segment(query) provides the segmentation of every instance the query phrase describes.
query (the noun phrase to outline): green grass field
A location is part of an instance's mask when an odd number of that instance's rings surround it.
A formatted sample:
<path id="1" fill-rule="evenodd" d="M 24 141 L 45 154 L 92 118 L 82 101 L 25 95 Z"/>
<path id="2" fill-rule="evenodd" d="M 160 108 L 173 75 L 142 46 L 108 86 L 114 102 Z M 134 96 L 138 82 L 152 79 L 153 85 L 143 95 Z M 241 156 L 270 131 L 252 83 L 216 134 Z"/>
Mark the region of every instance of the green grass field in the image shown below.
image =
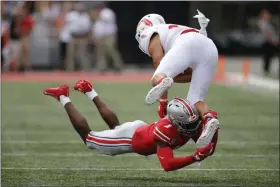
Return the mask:
<path id="1" fill-rule="evenodd" d="M 82 143 L 72 127 L 63 108 L 56 100 L 42 95 L 42 90 L 49 86 L 56 86 L 58 83 L 7 83 L 3 82 L 2 88 L 2 186 L 147 186 L 275 186 L 279 186 L 279 101 L 273 98 L 244 91 L 238 89 L 215 85 L 210 88 L 207 98 L 207 102 L 213 109 L 218 111 L 221 125 L 219 140 L 215 155 L 203 161 L 200 169 L 194 164 L 181 170 L 167 173 L 161 170 L 159 162 L 155 156 L 144 157 L 133 154 L 112 157 L 99 155 L 94 151 L 88 149 Z M 139 119 L 148 122 L 153 122 L 157 120 L 156 105 L 148 106 L 144 104 L 144 97 L 150 87 L 148 84 L 100 84 L 95 85 L 98 93 L 104 100 L 118 115 L 121 122 Z M 92 129 L 97 131 L 107 129 L 94 106 L 84 95 L 71 91 L 71 100 L 87 119 Z M 170 91 L 170 97 L 177 96 L 184 97 L 187 89 L 184 85 L 174 85 Z M 177 156 L 182 156 L 194 152 L 195 148 L 194 144 L 189 144 L 175 151 Z"/>

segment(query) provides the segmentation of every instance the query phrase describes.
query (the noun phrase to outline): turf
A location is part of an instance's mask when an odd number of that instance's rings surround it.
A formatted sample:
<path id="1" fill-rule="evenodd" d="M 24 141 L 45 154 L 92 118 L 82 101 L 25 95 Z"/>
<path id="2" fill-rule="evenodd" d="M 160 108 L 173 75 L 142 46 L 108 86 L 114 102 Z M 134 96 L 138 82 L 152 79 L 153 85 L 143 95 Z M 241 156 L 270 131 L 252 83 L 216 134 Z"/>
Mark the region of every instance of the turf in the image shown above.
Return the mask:
<path id="1" fill-rule="evenodd" d="M 85 147 L 73 129 L 62 106 L 54 99 L 43 96 L 42 91 L 45 87 L 58 85 L 54 83 L 7 83 L 3 82 L 2 88 L 2 186 L 147 186 L 279 186 L 279 112 L 278 99 L 223 86 L 214 85 L 210 88 L 207 98 L 207 102 L 214 109 L 218 111 L 221 125 L 220 134 L 215 156 L 209 158 L 203 162 L 199 171 L 197 163 L 182 170 L 167 173 L 161 170 L 159 162 L 155 156 L 143 157 L 133 154 L 111 157 L 99 155 Z M 144 84 L 100 84 L 95 85 L 99 94 L 112 109 L 116 111 L 122 123 L 138 119 L 148 122 L 153 122 L 157 120 L 156 105 L 148 106 L 144 104 L 144 97 L 151 86 Z M 79 93 L 71 92 L 71 100 L 87 119 L 93 130 L 103 130 L 107 129 L 94 106 L 86 97 Z M 170 97 L 177 96 L 185 97 L 187 87 L 180 85 L 174 85 L 170 91 Z M 176 155 L 181 156 L 192 153 L 195 149 L 194 144 L 189 144 L 184 147 L 176 150 Z"/>

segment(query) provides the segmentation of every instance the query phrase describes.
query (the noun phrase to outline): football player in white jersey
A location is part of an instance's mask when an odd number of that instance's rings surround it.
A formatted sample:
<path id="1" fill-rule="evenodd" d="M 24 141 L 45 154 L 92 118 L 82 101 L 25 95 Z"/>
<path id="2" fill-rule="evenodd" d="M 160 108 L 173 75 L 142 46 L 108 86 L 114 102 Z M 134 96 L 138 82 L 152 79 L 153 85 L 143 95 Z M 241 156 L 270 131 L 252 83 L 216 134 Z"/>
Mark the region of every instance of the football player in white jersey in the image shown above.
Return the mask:
<path id="1" fill-rule="evenodd" d="M 193 17 L 198 18 L 201 29 L 197 29 L 175 24 L 166 24 L 164 18 L 157 14 L 149 14 L 143 17 L 138 23 L 136 31 L 136 38 L 142 51 L 153 59 L 153 64 L 156 69 L 151 80 L 151 84 L 154 86 L 149 92 L 146 97 L 146 101 L 148 104 L 152 104 L 159 100 L 160 104 L 158 111 L 160 117 L 164 117 L 166 113 L 167 99 L 167 92 L 173 82 L 184 83 L 190 82 L 190 87 L 188 93 L 187 98 L 191 103 L 198 110 L 204 121 L 204 130 L 197 143 L 198 147 L 202 147 L 208 144 L 211 140 L 219 126 L 219 122 L 217 118 L 213 116 L 211 111 L 204 101 L 208 89 L 210 85 L 216 69 L 218 58 L 218 52 L 216 47 L 212 40 L 207 37 L 206 28 L 210 20 L 205 17 L 199 10 L 197 15 Z"/>

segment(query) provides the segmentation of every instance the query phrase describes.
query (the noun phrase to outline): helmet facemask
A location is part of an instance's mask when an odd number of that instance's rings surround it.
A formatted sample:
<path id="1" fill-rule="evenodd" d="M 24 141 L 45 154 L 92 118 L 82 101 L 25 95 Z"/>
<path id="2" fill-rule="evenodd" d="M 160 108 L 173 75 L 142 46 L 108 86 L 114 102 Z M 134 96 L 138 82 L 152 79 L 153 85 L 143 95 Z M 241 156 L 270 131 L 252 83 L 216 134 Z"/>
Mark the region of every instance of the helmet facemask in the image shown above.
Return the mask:
<path id="1" fill-rule="evenodd" d="M 191 135 L 195 134 L 197 131 L 199 127 L 199 125 L 201 121 L 197 110 L 187 101 L 183 99 L 179 98 L 175 98 L 168 103 L 167 108 L 167 115 L 173 125 L 175 125 L 177 129 L 180 134 Z"/>
<path id="2" fill-rule="evenodd" d="M 170 115 L 169 118 L 171 121 L 176 127 L 179 133 L 183 135 L 188 135 L 190 136 L 195 134 L 199 128 L 199 124 L 201 123 L 201 119 L 200 121 L 199 119 L 194 122 L 190 123 L 184 123 L 174 119 L 172 121 L 172 117 Z"/>

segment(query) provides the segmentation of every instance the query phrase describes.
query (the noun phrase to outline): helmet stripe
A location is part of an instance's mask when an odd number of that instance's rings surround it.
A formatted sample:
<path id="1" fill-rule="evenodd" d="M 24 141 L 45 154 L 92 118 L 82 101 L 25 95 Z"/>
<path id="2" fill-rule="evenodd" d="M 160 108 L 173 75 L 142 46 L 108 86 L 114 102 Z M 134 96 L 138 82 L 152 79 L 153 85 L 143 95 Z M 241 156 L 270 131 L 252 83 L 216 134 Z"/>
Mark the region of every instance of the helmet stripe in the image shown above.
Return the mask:
<path id="1" fill-rule="evenodd" d="M 193 117 L 194 115 L 194 113 L 191 106 L 184 100 L 180 98 L 175 98 L 179 101 L 182 102 L 187 109 L 190 115 L 190 117 Z"/>
<path id="2" fill-rule="evenodd" d="M 140 22 L 144 22 L 146 25 L 151 26 L 153 25 L 151 21 L 147 19 L 144 19 Z"/>

